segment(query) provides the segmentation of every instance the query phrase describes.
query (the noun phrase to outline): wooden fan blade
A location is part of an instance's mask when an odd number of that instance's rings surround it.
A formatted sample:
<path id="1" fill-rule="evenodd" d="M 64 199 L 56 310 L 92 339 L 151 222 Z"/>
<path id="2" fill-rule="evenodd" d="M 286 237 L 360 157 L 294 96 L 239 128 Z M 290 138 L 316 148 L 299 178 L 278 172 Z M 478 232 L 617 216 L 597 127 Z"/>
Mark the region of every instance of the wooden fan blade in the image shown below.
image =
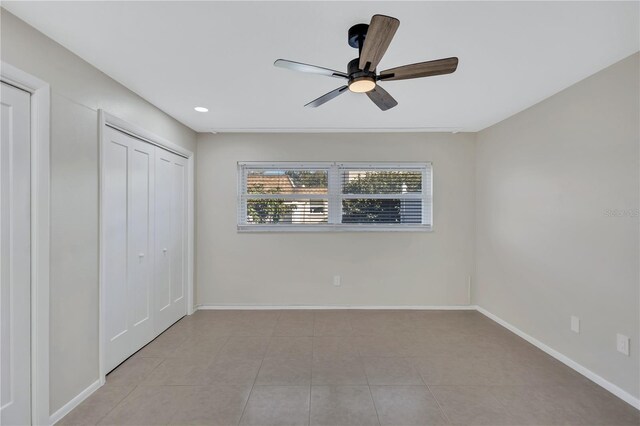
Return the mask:
<path id="1" fill-rule="evenodd" d="M 332 77 L 347 79 L 348 75 L 342 72 L 322 67 L 281 59 L 279 59 L 274 62 L 274 66 L 301 72 L 317 74 Z"/>
<path id="2" fill-rule="evenodd" d="M 394 36 L 399 26 L 400 22 L 398 19 L 383 15 L 374 15 L 372 18 L 368 28 L 360 55 L 359 68 L 366 71 L 373 71 L 377 66 L 386 51 Z"/>
<path id="3" fill-rule="evenodd" d="M 385 111 L 394 107 L 398 104 L 396 100 L 385 90 L 381 86 L 376 86 L 372 91 L 366 92 L 367 96 L 383 111 Z"/>
<path id="4" fill-rule="evenodd" d="M 311 107 L 315 108 L 333 99 L 348 90 L 348 86 L 345 85 L 334 90 L 312 101 L 305 105 L 305 107 Z"/>
<path id="5" fill-rule="evenodd" d="M 450 57 L 452 58 L 447 58 L 397 67 L 380 72 L 378 79 L 386 81 L 418 78 L 452 73 L 456 71 L 458 64 L 458 57 Z"/>

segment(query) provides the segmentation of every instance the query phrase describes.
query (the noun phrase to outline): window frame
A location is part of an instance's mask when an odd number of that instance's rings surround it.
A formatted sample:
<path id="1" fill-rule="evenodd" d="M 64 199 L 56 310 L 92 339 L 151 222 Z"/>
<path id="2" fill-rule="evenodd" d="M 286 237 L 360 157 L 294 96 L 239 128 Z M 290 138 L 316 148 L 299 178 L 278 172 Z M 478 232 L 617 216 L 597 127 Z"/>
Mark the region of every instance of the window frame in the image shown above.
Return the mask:
<path id="1" fill-rule="evenodd" d="M 433 232 L 433 162 L 303 162 L 295 161 L 273 162 L 258 162 L 245 161 L 237 163 L 237 232 L 377 232 Z M 267 194 L 272 198 L 284 199 L 291 198 L 320 199 L 328 199 L 327 209 L 328 224 L 246 224 L 246 200 L 258 194 L 245 193 L 245 186 L 247 171 L 260 170 L 269 170 L 278 169 L 285 170 L 298 169 L 321 170 L 327 170 L 327 194 Z M 382 170 L 387 169 L 391 171 L 404 170 L 420 171 L 422 175 L 422 193 L 412 193 L 402 198 L 413 199 L 420 199 L 422 203 L 422 224 L 370 224 L 342 223 L 342 199 L 354 199 L 393 198 L 391 194 L 344 194 L 342 186 L 342 170 L 369 170 Z M 261 195 L 256 198 L 267 198 Z"/>

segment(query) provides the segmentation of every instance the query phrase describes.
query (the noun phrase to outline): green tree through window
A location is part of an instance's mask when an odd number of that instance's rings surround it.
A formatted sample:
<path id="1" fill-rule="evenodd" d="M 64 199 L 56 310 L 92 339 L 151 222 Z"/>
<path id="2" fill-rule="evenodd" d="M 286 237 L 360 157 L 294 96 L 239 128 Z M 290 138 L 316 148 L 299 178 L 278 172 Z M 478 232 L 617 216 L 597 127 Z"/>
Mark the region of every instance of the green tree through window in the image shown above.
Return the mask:
<path id="1" fill-rule="evenodd" d="M 414 223 L 419 221 L 414 212 L 418 207 L 415 200 L 386 199 L 360 198 L 358 199 L 344 199 L 342 205 L 342 217 L 343 223 Z M 343 194 L 397 194 L 421 192 L 422 179 L 420 172 L 378 171 L 372 172 L 345 172 L 343 187 Z"/>
<path id="2" fill-rule="evenodd" d="M 405 172 L 401 171 L 369 171 L 361 172 L 357 171 L 355 172 L 346 172 L 346 174 L 353 173 L 354 177 L 345 178 L 343 185 L 343 193 L 348 194 L 396 194 L 421 192 L 422 188 L 422 184 L 421 173 L 410 171 Z"/>
<path id="3" fill-rule="evenodd" d="M 253 223 L 261 224 L 270 223 L 276 224 L 282 222 L 285 218 L 290 218 L 292 213 L 297 206 L 286 203 L 286 201 L 277 199 L 251 199 L 247 201 L 247 213 Z M 267 189 L 263 184 L 254 184 L 248 187 L 248 193 L 257 194 L 277 194 L 282 192 L 279 186 Z"/>
<path id="4" fill-rule="evenodd" d="M 295 187 L 327 188 L 328 182 L 327 175 L 327 171 L 316 171 L 294 170 L 289 170 L 284 173 L 290 177 Z"/>

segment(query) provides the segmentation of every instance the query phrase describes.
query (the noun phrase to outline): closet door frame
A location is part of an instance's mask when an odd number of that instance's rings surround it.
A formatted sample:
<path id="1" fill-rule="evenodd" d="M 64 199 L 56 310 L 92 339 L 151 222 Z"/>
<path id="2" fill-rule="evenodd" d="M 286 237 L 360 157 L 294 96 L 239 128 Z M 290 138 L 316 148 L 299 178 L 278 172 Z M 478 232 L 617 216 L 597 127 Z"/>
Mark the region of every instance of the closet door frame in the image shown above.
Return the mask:
<path id="1" fill-rule="evenodd" d="M 193 153 L 136 125 L 127 122 L 101 109 L 99 109 L 99 151 L 100 155 L 99 170 L 99 293 L 100 300 L 99 307 L 99 375 L 101 385 L 106 382 L 105 346 L 104 342 L 105 330 L 104 306 L 105 284 L 104 258 L 105 252 L 105 233 L 103 217 L 108 213 L 103 211 L 104 175 L 105 171 L 103 162 L 106 139 L 105 131 L 107 127 L 123 132 L 142 141 L 161 148 L 185 158 L 187 166 L 187 209 L 186 213 L 187 221 L 187 252 L 186 256 L 187 270 L 187 315 L 193 314 L 194 310 L 193 296 L 194 292 L 193 268 L 194 264 L 194 175 L 195 158 Z"/>
<path id="2" fill-rule="evenodd" d="M 48 83 L 4 61 L 0 61 L 0 80 L 30 93 L 30 110 L 31 139 L 30 143 L 31 181 L 31 302 L 30 328 L 31 332 L 31 423 L 46 425 L 53 423 L 49 411 L 49 314 L 50 286 L 49 282 L 50 262 L 50 107 L 51 90 Z"/>

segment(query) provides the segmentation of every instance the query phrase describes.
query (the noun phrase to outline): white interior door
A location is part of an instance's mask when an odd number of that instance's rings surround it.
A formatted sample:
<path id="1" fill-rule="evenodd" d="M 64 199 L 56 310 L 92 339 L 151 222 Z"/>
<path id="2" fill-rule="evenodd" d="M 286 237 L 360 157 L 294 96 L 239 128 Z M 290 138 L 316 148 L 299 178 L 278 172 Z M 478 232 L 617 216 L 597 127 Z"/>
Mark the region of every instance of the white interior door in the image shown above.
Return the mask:
<path id="1" fill-rule="evenodd" d="M 131 318 L 130 326 L 134 348 L 132 353 L 139 349 L 155 337 L 153 317 L 154 283 L 154 261 L 153 257 L 154 237 L 154 194 L 155 190 L 154 179 L 154 147 L 130 136 L 126 136 L 131 144 L 131 160 L 129 166 L 129 224 L 128 231 L 129 254 L 128 258 L 129 266 L 129 298 Z"/>
<path id="2" fill-rule="evenodd" d="M 102 273 L 101 298 L 104 368 L 107 373 L 187 313 L 188 252 L 188 176 L 187 159 L 106 125 L 102 142 L 102 173 L 101 218 L 102 224 L 101 261 Z"/>
<path id="3" fill-rule="evenodd" d="M 172 324 L 172 282 L 171 275 L 172 265 L 171 258 L 173 251 L 170 245 L 172 232 L 171 227 L 172 210 L 171 206 L 173 186 L 172 179 L 172 162 L 159 148 L 156 157 L 156 207 L 155 211 L 156 239 L 156 285 L 155 298 L 156 330 L 158 334 Z"/>
<path id="4" fill-rule="evenodd" d="M 128 135 L 110 128 L 106 128 L 103 150 L 103 192 L 102 196 L 103 246 L 103 294 L 105 362 L 108 372 L 155 337 L 153 318 L 153 252 L 154 156 L 154 147 Z"/>
<path id="5" fill-rule="evenodd" d="M 30 401 L 31 397 L 30 352 L 30 265 L 31 261 L 30 224 L 30 94 L 14 87 L 2 83 L 0 101 L 0 276 L 1 285 L 0 300 L 0 425 L 30 425 Z"/>
<path id="6" fill-rule="evenodd" d="M 104 236 L 103 247 L 103 271 L 104 277 L 102 297 L 102 305 L 104 324 L 105 363 L 108 371 L 112 369 L 128 356 L 131 346 L 129 328 L 129 313 L 128 304 L 122 302 L 128 300 L 128 275 L 127 270 L 128 240 L 127 236 L 128 218 L 128 179 L 129 147 L 126 140 L 122 138 L 120 134 L 110 129 L 105 129 L 106 136 L 104 142 L 102 158 L 104 173 L 102 204 Z"/>
<path id="7" fill-rule="evenodd" d="M 186 284 L 187 280 L 186 257 L 186 196 L 187 186 L 186 159 L 157 147 L 156 152 L 156 205 L 155 214 L 156 236 L 156 290 L 155 294 L 156 320 L 156 333 L 161 332 L 186 314 Z"/>

